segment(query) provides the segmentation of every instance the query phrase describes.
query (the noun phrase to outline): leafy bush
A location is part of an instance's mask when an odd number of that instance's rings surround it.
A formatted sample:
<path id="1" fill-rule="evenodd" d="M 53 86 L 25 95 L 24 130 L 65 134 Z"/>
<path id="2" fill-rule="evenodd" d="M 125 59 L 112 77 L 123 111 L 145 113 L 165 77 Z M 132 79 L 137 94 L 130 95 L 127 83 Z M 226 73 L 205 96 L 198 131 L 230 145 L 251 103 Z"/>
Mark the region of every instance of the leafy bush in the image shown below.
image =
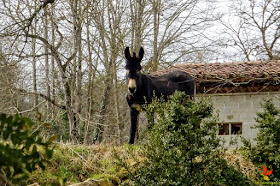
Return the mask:
<path id="1" fill-rule="evenodd" d="M 43 142 L 43 139 L 39 135 L 39 131 L 32 132 L 31 130 L 34 123 L 30 119 L 16 115 L 12 116 L 8 116 L 5 114 L 0 114 L 0 183 L 4 182 L 8 182 L 19 183 L 24 180 L 28 178 L 28 173 L 34 171 L 38 166 L 43 169 L 45 169 L 45 163 L 52 157 L 54 146 L 51 145 L 55 137 L 50 138 L 47 142 Z M 44 150 L 44 154 L 39 150 L 43 148 Z"/>
<path id="2" fill-rule="evenodd" d="M 130 177 L 133 181 L 135 185 L 237 185 L 248 185 L 249 182 L 242 173 L 229 166 L 225 160 L 221 158 L 222 152 L 220 142 L 216 135 L 217 127 L 215 118 L 212 117 L 213 111 L 213 106 L 202 100 L 197 102 L 187 99 L 185 94 L 177 91 L 166 103 L 156 99 L 149 105 L 145 108 L 147 116 L 150 122 L 150 126 L 154 126 L 149 131 L 144 147 L 145 160 L 139 167 Z M 156 119 L 152 120 L 155 114 Z"/>
<path id="3" fill-rule="evenodd" d="M 268 170 L 273 169 L 272 175 L 269 176 L 270 179 L 274 181 L 280 181 L 280 124 L 279 111 L 274 105 L 271 99 L 268 99 L 262 104 L 263 112 L 259 112 L 256 119 L 257 123 L 253 128 L 258 129 L 259 131 L 255 139 L 256 145 L 252 145 L 250 141 L 243 138 L 244 148 L 249 151 L 248 155 L 252 162 L 260 165 L 260 169 L 265 165 L 268 169 Z"/>

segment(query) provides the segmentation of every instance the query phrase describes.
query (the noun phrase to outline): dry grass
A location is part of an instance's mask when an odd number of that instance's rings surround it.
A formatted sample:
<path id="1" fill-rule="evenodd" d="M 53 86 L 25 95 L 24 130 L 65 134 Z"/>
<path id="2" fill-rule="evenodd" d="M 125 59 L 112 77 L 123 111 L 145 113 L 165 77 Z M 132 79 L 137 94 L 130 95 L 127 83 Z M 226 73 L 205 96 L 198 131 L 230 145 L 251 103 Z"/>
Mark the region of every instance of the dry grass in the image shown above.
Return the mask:
<path id="1" fill-rule="evenodd" d="M 258 172 L 257 168 L 255 167 L 251 161 L 242 155 L 240 151 L 234 150 L 229 150 L 225 152 L 224 157 L 225 159 L 228 163 L 229 164 L 233 166 L 240 171 L 249 178 L 255 180 L 256 173 Z"/>
<path id="2" fill-rule="evenodd" d="M 55 185 L 67 185 L 87 180 L 88 178 L 97 179 L 107 179 L 116 185 L 125 180 L 128 173 L 127 170 L 120 162 L 120 161 L 129 166 L 130 170 L 129 171 L 134 171 L 144 159 L 143 153 L 140 147 L 127 145 L 123 146 L 101 145 L 86 146 L 82 145 L 58 144 L 55 150 L 53 158 L 48 165 L 45 172 L 39 169 L 33 173 L 27 183 L 30 184 L 37 182 L 41 185 L 45 185 L 51 183 Z M 249 178 L 254 179 L 257 171 L 255 166 L 238 151 L 227 151 L 224 155 L 224 157 L 229 164 L 234 166 L 238 170 L 239 170 Z"/>
<path id="3" fill-rule="evenodd" d="M 47 166 L 47 170 L 44 172 L 40 169 L 39 169 L 30 175 L 30 178 L 27 183 L 30 184 L 37 182 L 41 185 L 45 185 L 51 183 L 55 185 L 66 185 L 84 181 L 89 178 L 98 179 L 109 179 L 116 183 L 121 181 L 122 177 L 124 177 L 124 173 L 123 169 L 116 164 L 116 158 L 125 162 L 127 162 L 131 165 L 136 165 L 135 160 L 134 162 L 133 157 L 141 157 L 140 152 L 142 151 L 137 150 L 137 146 L 129 146 L 127 145 L 123 146 L 101 145 L 93 145 L 89 146 L 81 145 L 61 144 L 57 144 L 55 149 L 54 154 L 52 159 Z"/>

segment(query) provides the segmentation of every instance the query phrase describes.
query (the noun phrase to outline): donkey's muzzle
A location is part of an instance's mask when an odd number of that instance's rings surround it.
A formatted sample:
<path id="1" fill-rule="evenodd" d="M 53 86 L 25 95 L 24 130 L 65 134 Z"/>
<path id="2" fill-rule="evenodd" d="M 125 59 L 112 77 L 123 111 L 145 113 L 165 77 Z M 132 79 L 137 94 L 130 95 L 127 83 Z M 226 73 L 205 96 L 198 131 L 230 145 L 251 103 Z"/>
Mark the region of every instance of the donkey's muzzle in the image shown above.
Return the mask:
<path id="1" fill-rule="evenodd" d="M 129 93 L 133 95 L 136 91 L 136 80 L 131 78 L 132 79 L 129 79 L 128 83 L 128 87 Z"/>
<path id="2" fill-rule="evenodd" d="M 130 94 L 134 94 L 136 92 L 136 88 L 134 87 L 130 87 L 128 88 L 130 93 Z"/>

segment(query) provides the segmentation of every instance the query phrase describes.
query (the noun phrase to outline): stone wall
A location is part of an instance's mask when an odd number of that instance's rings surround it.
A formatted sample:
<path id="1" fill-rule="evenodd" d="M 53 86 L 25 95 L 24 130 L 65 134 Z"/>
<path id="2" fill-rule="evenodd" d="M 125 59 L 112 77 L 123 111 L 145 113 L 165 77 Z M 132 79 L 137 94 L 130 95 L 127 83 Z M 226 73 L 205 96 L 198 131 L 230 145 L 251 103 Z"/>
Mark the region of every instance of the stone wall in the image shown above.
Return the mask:
<path id="1" fill-rule="evenodd" d="M 261 103 L 267 98 L 271 98 L 274 102 L 275 106 L 280 108 L 280 92 L 265 92 L 261 93 L 251 93 L 221 94 L 203 95 L 209 97 L 213 104 L 215 109 L 219 112 L 219 123 L 242 123 L 242 135 L 243 137 L 251 139 L 251 142 L 256 137 L 257 133 L 257 129 L 252 129 L 250 128 L 256 124 L 255 117 L 256 119 L 256 113 L 262 111 Z M 242 145 L 239 135 L 218 135 L 226 140 L 226 145 L 228 145 L 231 138 L 237 138 L 238 143 L 237 147 L 243 146 Z M 237 146 L 232 146 L 229 148 L 234 148 Z"/>

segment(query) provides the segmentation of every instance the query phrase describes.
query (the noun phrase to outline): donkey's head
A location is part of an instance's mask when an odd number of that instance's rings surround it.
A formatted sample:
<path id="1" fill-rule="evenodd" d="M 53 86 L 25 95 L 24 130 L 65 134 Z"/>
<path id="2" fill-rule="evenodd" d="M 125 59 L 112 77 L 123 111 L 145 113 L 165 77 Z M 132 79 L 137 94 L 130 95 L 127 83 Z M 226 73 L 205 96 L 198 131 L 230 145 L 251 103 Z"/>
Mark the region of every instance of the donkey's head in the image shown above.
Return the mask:
<path id="1" fill-rule="evenodd" d="M 133 51 L 133 56 L 130 55 L 129 47 L 126 47 L 125 52 L 125 57 L 127 60 L 126 65 L 125 67 L 127 71 L 126 75 L 128 88 L 130 94 L 132 95 L 136 92 L 137 88 L 138 85 L 139 87 L 140 80 L 140 76 L 141 64 L 140 64 L 144 54 L 144 49 L 141 47 L 139 51 L 139 53 L 137 56 Z"/>

